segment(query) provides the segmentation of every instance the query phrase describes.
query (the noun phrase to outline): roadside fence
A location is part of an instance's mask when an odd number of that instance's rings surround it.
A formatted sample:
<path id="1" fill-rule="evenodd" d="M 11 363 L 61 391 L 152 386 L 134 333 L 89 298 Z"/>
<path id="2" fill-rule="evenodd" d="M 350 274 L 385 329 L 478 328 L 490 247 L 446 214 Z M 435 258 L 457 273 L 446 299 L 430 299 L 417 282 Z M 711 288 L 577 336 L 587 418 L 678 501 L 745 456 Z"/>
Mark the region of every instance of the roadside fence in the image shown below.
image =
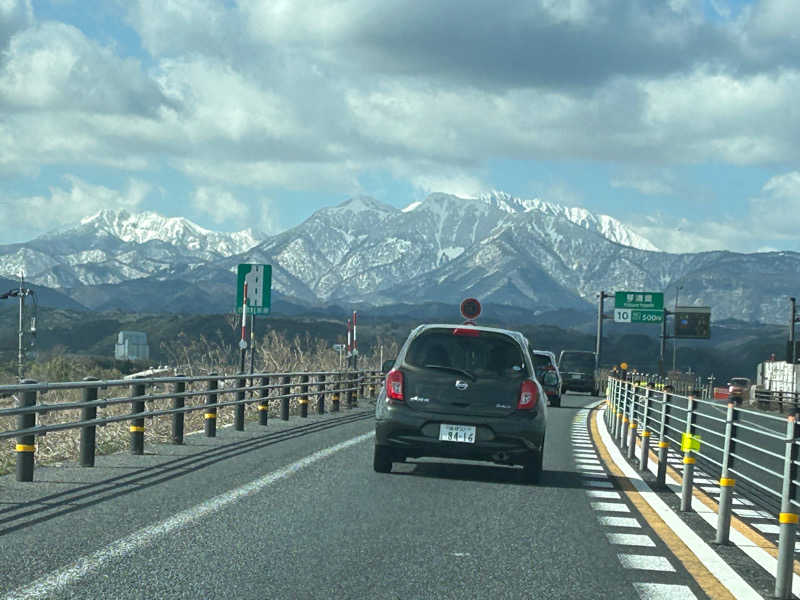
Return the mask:
<path id="1" fill-rule="evenodd" d="M 681 496 L 681 511 L 690 511 L 694 470 L 696 466 L 719 480 L 720 492 L 716 543 L 728 543 L 732 505 L 732 493 L 735 486 L 743 496 L 759 506 L 778 515 L 779 530 L 778 568 L 776 576 L 775 598 L 792 598 L 791 589 L 797 524 L 800 511 L 800 482 L 798 476 L 800 437 L 796 415 L 780 416 L 706 398 L 658 389 L 653 382 L 608 378 L 606 425 L 628 459 L 636 458 L 637 441 L 640 443 L 639 468 L 647 471 L 650 449 L 654 447 L 658 457 L 657 481 L 665 486 L 668 450 L 672 447 L 683 452 L 683 466 Z"/>
<path id="2" fill-rule="evenodd" d="M 267 427 L 271 403 L 277 403 L 279 418 L 287 422 L 292 411 L 301 418 L 308 418 L 310 403 L 317 415 L 357 407 L 359 398 L 373 398 L 384 377 L 379 370 L 355 371 L 268 373 L 225 375 L 210 374 L 202 376 L 144 377 L 121 380 L 99 380 L 89 377 L 79 382 L 42 383 L 26 380 L 19 384 L 0 386 L 0 396 L 14 397 L 16 406 L 0 409 L 0 440 L 15 438 L 16 480 L 26 482 L 33 481 L 37 439 L 48 434 L 55 435 L 72 430 L 80 429 L 79 452 L 81 466 L 93 467 L 98 449 L 96 428 L 127 424 L 130 453 L 138 456 L 144 454 L 146 419 L 155 427 L 158 417 L 170 417 L 168 438 L 172 443 L 183 444 L 187 417 L 203 415 L 203 431 L 207 437 L 216 437 L 218 424 L 226 411 L 232 412 L 234 430 L 244 431 L 246 411 L 257 410 L 259 425 Z M 110 390 L 110 397 L 100 397 L 100 391 Z M 69 443 L 75 438 L 67 433 Z"/>

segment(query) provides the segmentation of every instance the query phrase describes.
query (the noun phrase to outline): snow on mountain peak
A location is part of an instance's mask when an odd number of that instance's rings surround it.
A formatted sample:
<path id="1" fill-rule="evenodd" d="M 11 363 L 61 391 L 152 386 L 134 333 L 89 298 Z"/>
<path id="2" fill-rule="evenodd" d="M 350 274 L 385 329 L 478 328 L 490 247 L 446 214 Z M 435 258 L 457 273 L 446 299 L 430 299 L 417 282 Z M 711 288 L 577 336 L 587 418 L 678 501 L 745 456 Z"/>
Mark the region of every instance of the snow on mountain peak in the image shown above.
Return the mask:
<path id="1" fill-rule="evenodd" d="M 246 251 L 263 241 L 263 236 L 257 234 L 251 229 L 230 233 L 222 233 L 209 230 L 183 217 L 165 217 L 154 212 L 148 211 L 133 214 L 125 210 L 103 209 L 97 213 L 80 221 L 80 228 L 92 228 L 97 234 L 113 236 L 124 242 L 142 244 L 152 241 L 161 241 L 192 250 L 206 250 L 225 256 Z M 69 233 L 69 229 L 60 233 Z"/>
<path id="2" fill-rule="evenodd" d="M 384 204 L 369 196 L 362 195 L 353 197 L 334 207 L 330 207 L 322 210 L 331 213 L 351 212 L 356 213 L 366 211 L 375 211 L 383 213 L 393 213 L 398 210 L 390 205 Z"/>

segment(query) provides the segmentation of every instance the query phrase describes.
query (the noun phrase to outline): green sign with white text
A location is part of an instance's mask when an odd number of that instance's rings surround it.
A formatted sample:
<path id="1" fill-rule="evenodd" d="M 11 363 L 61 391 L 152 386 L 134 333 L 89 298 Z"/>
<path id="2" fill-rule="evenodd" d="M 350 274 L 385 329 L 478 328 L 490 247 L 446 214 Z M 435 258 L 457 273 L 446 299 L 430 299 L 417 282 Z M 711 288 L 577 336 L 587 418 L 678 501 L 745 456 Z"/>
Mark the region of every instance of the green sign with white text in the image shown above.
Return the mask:
<path id="1" fill-rule="evenodd" d="M 237 274 L 236 311 L 241 312 L 244 298 L 244 287 L 247 282 L 247 314 L 260 315 L 269 314 L 271 309 L 271 288 L 272 270 L 271 265 L 249 264 L 238 264 Z"/>
<path id="2" fill-rule="evenodd" d="M 615 293 L 615 309 L 633 309 L 656 310 L 663 310 L 664 306 L 663 297 L 663 292 L 641 292 L 619 291 Z"/>

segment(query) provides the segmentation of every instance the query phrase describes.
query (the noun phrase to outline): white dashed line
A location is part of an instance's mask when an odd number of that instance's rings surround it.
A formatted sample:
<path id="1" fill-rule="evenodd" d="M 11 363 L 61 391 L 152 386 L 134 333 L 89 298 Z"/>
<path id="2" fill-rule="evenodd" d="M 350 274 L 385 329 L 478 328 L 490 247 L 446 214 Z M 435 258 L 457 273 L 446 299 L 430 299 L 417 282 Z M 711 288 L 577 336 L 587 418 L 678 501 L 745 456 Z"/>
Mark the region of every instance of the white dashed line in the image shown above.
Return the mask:
<path id="1" fill-rule="evenodd" d="M 583 485 L 591 487 L 604 488 L 608 489 L 613 488 L 613 484 L 609 481 L 591 480 L 584 480 Z"/>
<path id="2" fill-rule="evenodd" d="M 587 494 L 590 498 L 609 499 L 613 499 L 620 500 L 620 494 L 615 491 L 608 491 L 588 490 Z"/>
<path id="3" fill-rule="evenodd" d="M 665 557 L 661 556 L 626 554 L 618 554 L 618 557 L 624 568 L 630 569 L 667 572 L 676 572 L 675 569 Z"/>
<path id="4" fill-rule="evenodd" d="M 591 505 L 593 509 L 599 511 L 604 512 L 631 513 L 630 509 L 627 505 L 623 503 L 601 502 L 592 502 Z"/>
<path id="5" fill-rule="evenodd" d="M 630 517 L 619 517 L 602 515 L 598 515 L 598 519 L 602 525 L 610 527 L 637 528 L 641 528 L 642 526 L 636 518 Z"/>
<path id="6" fill-rule="evenodd" d="M 612 533 L 606 533 L 607 537 L 610 543 L 617 545 L 645 547 L 656 547 L 655 543 L 648 535 L 642 534 Z"/>
<path id="7" fill-rule="evenodd" d="M 697 600 L 696 596 L 688 586 L 653 583 L 633 583 L 634 587 L 642 600 Z"/>

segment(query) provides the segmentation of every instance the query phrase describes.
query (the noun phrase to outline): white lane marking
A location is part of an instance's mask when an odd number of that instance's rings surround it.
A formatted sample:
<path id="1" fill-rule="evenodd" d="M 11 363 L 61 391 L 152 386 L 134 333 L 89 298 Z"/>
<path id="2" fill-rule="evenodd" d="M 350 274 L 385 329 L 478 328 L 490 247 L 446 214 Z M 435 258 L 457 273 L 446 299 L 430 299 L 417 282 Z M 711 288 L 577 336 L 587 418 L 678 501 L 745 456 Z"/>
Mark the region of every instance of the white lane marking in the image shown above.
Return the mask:
<path id="1" fill-rule="evenodd" d="M 575 459 L 577 464 L 591 465 L 595 465 L 599 466 L 601 463 L 597 458 L 580 457 L 580 456 Z"/>
<path id="2" fill-rule="evenodd" d="M 641 555 L 631 554 L 618 554 L 618 558 L 622 564 L 624 568 L 630 569 L 654 571 L 667 572 L 677 572 L 671 564 L 668 559 L 662 556 Z"/>
<path id="3" fill-rule="evenodd" d="M 642 534 L 614 533 L 606 533 L 608 539 L 611 544 L 619 545 L 643 547 L 656 547 L 655 543 L 648 535 Z"/>
<path id="4" fill-rule="evenodd" d="M 602 502 L 592 502 L 591 505 L 594 510 L 604 512 L 629 513 L 631 512 L 629 507 L 625 503 Z"/>
<path id="5" fill-rule="evenodd" d="M 583 477 L 587 478 L 591 478 L 608 479 L 609 477 L 606 472 L 586 471 L 584 472 L 579 472 L 578 474 Z"/>
<path id="6" fill-rule="evenodd" d="M 597 429 L 612 460 L 633 485 L 647 503 L 652 507 L 661 518 L 706 567 L 731 593 L 734 597 L 744 599 L 758 599 L 762 597 L 694 531 L 678 516 L 668 506 L 641 478 L 635 470 L 630 466 L 614 443 L 603 419 L 603 410 L 597 410 L 595 416 Z M 694 509 L 706 508 L 695 498 L 692 502 Z M 710 523 L 712 518 L 716 522 L 716 514 L 712 513 L 707 520 L 707 515 L 700 515 Z M 650 463 L 650 468 L 657 468 L 656 464 Z M 731 528 L 731 539 L 736 529 Z M 698 506 L 694 506 L 695 500 Z"/>
<path id="7" fill-rule="evenodd" d="M 651 583 L 634 583 L 633 585 L 642 600 L 697 600 L 696 596 L 688 586 L 682 585 Z"/>
<path id="8" fill-rule="evenodd" d="M 749 500 L 745 498 L 734 497 L 733 499 L 732 497 L 732 504 L 737 505 L 750 506 L 754 506 L 754 503 Z"/>
<path id="9" fill-rule="evenodd" d="M 721 491 L 719 487 L 718 487 L 701 486 L 701 489 L 710 495 L 720 495 Z"/>
<path id="10" fill-rule="evenodd" d="M 584 480 L 582 485 L 589 487 L 593 487 L 611 489 L 613 488 L 613 484 L 609 481 L 591 480 Z"/>
<path id="11" fill-rule="evenodd" d="M 733 508 L 733 512 L 738 515 L 746 518 L 767 519 L 772 519 L 772 516 L 763 512 L 764 511 L 757 510 L 737 508 Z"/>
<path id="12" fill-rule="evenodd" d="M 752 523 L 748 524 L 752 526 L 764 533 L 771 534 L 779 534 L 780 530 L 780 526 L 774 524 Z"/>
<path id="13" fill-rule="evenodd" d="M 598 515 L 599 522 L 605 526 L 612 527 L 641 528 L 641 525 L 636 518 L 630 517 L 619 517 L 602 515 Z"/>
<path id="14" fill-rule="evenodd" d="M 578 448 L 594 448 L 593 444 L 587 443 L 574 443 L 574 446 Z"/>
<path id="15" fill-rule="evenodd" d="M 583 464 L 579 464 L 575 467 L 579 470 L 589 473 L 600 473 L 604 471 L 603 467 L 599 465 Z"/>
<path id="16" fill-rule="evenodd" d="M 221 494 L 193 507 L 180 512 L 167 519 L 126 536 L 89 555 L 78 558 L 75 562 L 2 596 L 3 600 L 33 600 L 55 594 L 89 574 L 98 571 L 111 561 L 124 557 L 154 542 L 164 535 L 184 528 L 248 496 L 260 491 L 278 481 L 287 478 L 305 468 L 338 452 L 374 437 L 374 430 L 316 452 L 240 487 Z"/>
<path id="17" fill-rule="evenodd" d="M 621 498 L 619 493 L 615 491 L 606 491 L 592 490 L 588 490 L 587 495 L 592 498 L 607 499 L 613 499 L 620 500 Z"/>

